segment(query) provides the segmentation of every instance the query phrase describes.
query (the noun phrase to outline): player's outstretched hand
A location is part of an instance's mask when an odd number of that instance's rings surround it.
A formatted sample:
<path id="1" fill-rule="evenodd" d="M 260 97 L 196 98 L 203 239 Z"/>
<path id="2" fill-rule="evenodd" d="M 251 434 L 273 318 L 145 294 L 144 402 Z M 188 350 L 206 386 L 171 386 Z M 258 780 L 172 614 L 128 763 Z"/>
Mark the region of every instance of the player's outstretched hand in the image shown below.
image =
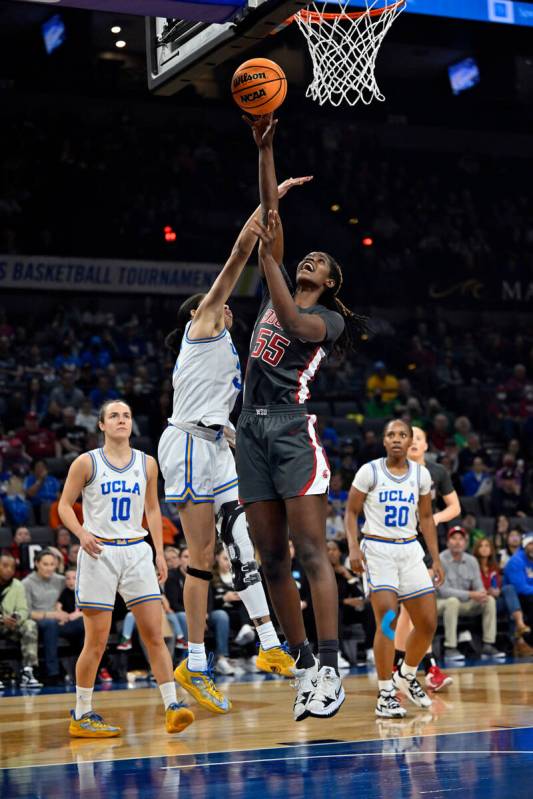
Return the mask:
<path id="1" fill-rule="evenodd" d="M 160 553 L 156 553 L 155 563 L 156 565 L 157 578 L 159 583 L 163 585 L 166 581 L 168 576 L 168 569 L 166 561 L 164 556 L 162 552 Z"/>
<path id="2" fill-rule="evenodd" d="M 365 570 L 365 557 L 362 551 L 359 546 L 355 547 L 350 547 L 349 553 L 350 565 L 353 572 L 357 574 L 363 574 Z"/>
<path id="3" fill-rule="evenodd" d="M 280 217 L 276 210 L 268 210 L 268 221 L 266 226 L 257 220 L 253 220 L 250 225 L 250 230 L 260 239 L 259 256 L 265 256 L 271 254 L 273 245 L 276 239 L 278 230 L 280 223 Z"/>
<path id="4" fill-rule="evenodd" d="M 243 114 L 243 120 L 249 125 L 252 130 L 254 140 L 259 149 L 270 147 L 272 146 L 274 133 L 279 120 L 273 118 L 273 113 L 263 115 L 250 117 Z"/>
<path id="5" fill-rule="evenodd" d="M 440 559 L 438 560 L 433 560 L 432 568 L 433 574 L 433 580 L 435 587 L 441 586 L 445 581 L 445 572 Z"/>
<path id="6" fill-rule="evenodd" d="M 99 543 L 91 533 L 84 529 L 79 536 L 80 544 L 81 548 L 89 555 L 96 560 L 103 550 L 103 545 Z"/>
<path id="7" fill-rule="evenodd" d="M 295 178 L 291 178 L 287 179 L 278 185 L 278 198 L 280 199 L 284 197 L 288 192 L 292 188 L 296 186 L 301 186 L 311 181 L 314 176 L 304 176 Z"/>

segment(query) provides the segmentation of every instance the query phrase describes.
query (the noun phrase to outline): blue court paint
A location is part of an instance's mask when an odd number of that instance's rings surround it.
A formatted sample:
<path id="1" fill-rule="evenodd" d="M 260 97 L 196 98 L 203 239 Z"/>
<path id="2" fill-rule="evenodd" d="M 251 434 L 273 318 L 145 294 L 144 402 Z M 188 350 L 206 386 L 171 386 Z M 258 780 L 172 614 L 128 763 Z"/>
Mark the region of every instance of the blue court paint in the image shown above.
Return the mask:
<path id="1" fill-rule="evenodd" d="M 108 797 L 123 799 L 133 796 L 146 799 L 218 799 L 227 795 L 239 799 L 266 799 L 284 797 L 319 799 L 325 795 L 348 799 L 358 796 L 368 799 L 443 799 L 455 793 L 462 799 L 499 799 L 506 795 L 518 799 L 530 799 L 533 762 L 533 728 L 499 729 L 493 731 L 422 736 L 418 729 L 406 737 L 394 737 L 394 733 L 414 729 L 412 724 L 421 724 L 424 715 L 415 710 L 412 718 L 379 722 L 375 731 L 382 739 L 367 741 L 298 745 L 275 748 L 196 755 L 179 754 L 162 757 L 113 760 L 113 749 L 109 749 L 109 759 L 94 762 L 95 753 L 89 740 L 84 758 L 84 741 L 76 742 L 76 764 L 13 769 L 0 771 L 0 794 L 3 799 L 26 799 L 52 796 L 56 799 Z M 105 748 L 99 748 L 96 757 L 105 757 Z"/>
<path id="2" fill-rule="evenodd" d="M 395 634 L 390 625 L 393 623 L 396 617 L 396 612 L 392 610 L 388 610 L 384 616 L 381 623 L 381 630 L 390 640 L 394 641 Z"/>

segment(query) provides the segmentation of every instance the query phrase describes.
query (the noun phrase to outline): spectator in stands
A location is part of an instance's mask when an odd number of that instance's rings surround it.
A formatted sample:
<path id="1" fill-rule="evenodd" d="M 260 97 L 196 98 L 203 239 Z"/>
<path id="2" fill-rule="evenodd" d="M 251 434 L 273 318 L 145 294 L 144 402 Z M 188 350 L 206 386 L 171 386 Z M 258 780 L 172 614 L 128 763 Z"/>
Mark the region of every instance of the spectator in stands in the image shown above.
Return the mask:
<path id="1" fill-rule="evenodd" d="M 36 570 L 28 575 L 23 582 L 31 618 L 36 621 L 39 629 L 39 634 L 43 641 L 46 673 L 47 677 L 46 682 L 50 685 L 61 685 L 59 657 L 59 636 L 66 638 L 71 641 L 76 651 L 81 651 L 84 632 L 82 618 L 70 620 L 66 612 L 56 609 L 56 605 L 65 583 L 65 578 L 56 573 L 57 559 L 49 550 L 45 549 L 37 553 L 35 558 Z"/>
<path id="2" fill-rule="evenodd" d="M 86 450 L 87 431 L 85 427 L 76 424 L 76 410 L 72 407 L 63 408 L 63 425 L 57 432 L 57 437 L 59 441 L 61 449 L 60 454 L 69 462 L 73 460 Z"/>
<path id="3" fill-rule="evenodd" d="M 30 411 L 24 418 L 24 425 L 23 429 L 17 431 L 17 437 L 21 440 L 25 450 L 32 459 L 39 458 L 53 458 L 59 455 L 61 451 L 55 435 L 52 431 L 39 426 L 39 418 L 34 411 Z"/>
<path id="4" fill-rule="evenodd" d="M 511 470 L 504 470 L 500 476 L 500 485 L 493 490 L 492 497 L 492 511 L 493 515 L 504 514 L 510 516 L 527 516 L 528 507 L 524 497 L 521 493 L 520 488 L 517 484 L 515 477 L 515 473 Z"/>
<path id="5" fill-rule="evenodd" d="M 491 465 L 491 459 L 489 454 L 481 445 L 479 435 L 476 433 L 472 432 L 468 434 L 466 447 L 462 448 L 459 454 L 459 469 L 460 473 L 464 474 L 472 468 L 475 458 L 480 457 L 489 469 Z"/>
<path id="6" fill-rule="evenodd" d="M 384 451 L 382 441 L 377 438 L 375 431 L 371 430 L 366 430 L 364 433 L 364 439 L 359 454 L 359 460 L 361 465 L 376 459 L 383 455 Z"/>
<path id="7" fill-rule="evenodd" d="M 513 369 L 513 374 L 507 381 L 505 384 L 505 389 L 511 401 L 514 402 L 519 403 L 523 395 L 528 382 L 527 372 L 526 367 L 522 364 L 516 364 Z"/>
<path id="8" fill-rule="evenodd" d="M 30 619 L 24 587 L 20 581 L 15 578 L 16 562 L 12 554 L 6 552 L 0 556 L 0 637 L 16 641 L 20 643 L 22 659 L 22 670 L 20 682 L 20 686 L 26 688 L 38 688 L 42 685 L 33 673 L 33 669 L 38 667 L 38 634 L 36 622 Z M 4 687 L 0 681 L 0 688 Z"/>
<path id="9" fill-rule="evenodd" d="M 27 500 L 32 504 L 34 511 L 36 521 L 43 525 L 47 525 L 49 514 L 51 504 L 58 500 L 60 492 L 60 485 L 58 479 L 49 474 L 45 460 L 37 460 L 34 465 L 33 472 L 24 479 L 24 488 Z"/>
<path id="10" fill-rule="evenodd" d="M 520 550 L 522 542 L 522 530 L 519 528 L 511 528 L 508 533 L 504 538 L 504 546 L 498 553 L 499 566 L 503 569 L 513 555 Z"/>
<path id="11" fill-rule="evenodd" d="M 69 530 L 63 526 L 59 526 L 54 531 L 54 539 L 55 547 L 61 554 L 63 559 L 65 570 L 65 574 L 68 569 L 69 561 L 69 552 L 73 539 Z"/>
<path id="12" fill-rule="evenodd" d="M 331 475 L 328 499 L 331 504 L 341 513 L 344 513 L 344 507 L 348 497 L 348 493 L 344 487 L 342 481 L 342 477 L 340 472 L 336 472 Z"/>
<path id="13" fill-rule="evenodd" d="M 533 650 L 526 642 L 522 636 L 531 632 L 531 628 L 525 623 L 523 614 L 518 596 L 514 586 L 510 583 L 502 584 L 502 573 L 497 562 L 493 544 L 487 537 L 477 540 L 472 553 L 479 563 L 482 581 L 487 594 L 495 598 L 498 612 L 506 612 L 511 619 L 514 642 L 514 652 L 516 656 L 523 657 L 533 655 Z"/>
<path id="14" fill-rule="evenodd" d="M 342 564 L 346 554 L 341 548 L 341 545 L 336 541 L 331 540 L 327 543 L 329 559 L 333 567 L 337 583 L 339 599 L 339 640 L 343 638 L 343 627 L 350 626 L 356 624 L 361 624 L 365 633 L 365 650 L 370 651 L 373 646 L 373 640 L 375 632 L 375 625 L 374 616 L 369 601 L 365 598 L 365 594 L 361 579 Z M 339 668 L 345 668 L 350 666 L 349 662 L 345 660 L 339 651 Z"/>
<path id="15" fill-rule="evenodd" d="M 460 617 L 482 616 L 483 638 L 482 655 L 500 658 L 506 656 L 495 648 L 497 615 L 495 598 L 487 594 L 483 586 L 479 565 L 475 558 L 465 552 L 468 540 L 468 534 L 461 526 L 455 526 L 448 531 L 448 549 L 441 554 L 441 560 L 446 573 L 445 583 L 437 589 L 437 607 L 439 615 L 443 616 L 445 635 L 445 657 L 450 660 L 464 661 L 465 657 L 457 648 L 457 626 Z"/>
<path id="16" fill-rule="evenodd" d="M 48 404 L 47 412 L 41 420 L 41 426 L 44 428 L 53 432 L 57 439 L 57 432 L 63 425 L 62 407 L 55 400 L 50 400 Z"/>
<path id="17" fill-rule="evenodd" d="M 392 411 L 392 402 L 384 402 L 381 389 L 375 389 L 373 393 L 364 405 L 364 416 L 371 419 L 378 418 L 382 419 L 388 417 Z"/>
<path id="18" fill-rule="evenodd" d="M 180 568 L 181 561 L 181 557 L 180 552 L 176 547 L 172 546 L 164 546 L 164 554 L 168 569 L 176 569 Z"/>
<path id="19" fill-rule="evenodd" d="M 486 533 L 478 525 L 478 521 L 476 515 L 472 513 L 466 513 L 461 520 L 461 525 L 468 534 L 469 538 L 467 549 L 472 549 L 476 541 L 486 537 Z"/>
<path id="20" fill-rule="evenodd" d="M 72 365 L 67 365 L 62 368 L 60 379 L 60 385 L 53 389 L 50 395 L 50 402 L 56 402 L 62 408 L 71 406 L 77 409 L 81 406 L 84 398 L 83 392 L 75 385 L 76 377 L 76 367 Z"/>
<path id="21" fill-rule="evenodd" d="M 503 475 L 509 472 L 513 472 L 516 489 L 519 495 L 522 491 L 522 482 L 523 474 L 522 470 L 518 467 L 515 456 L 510 453 L 505 453 L 502 458 L 502 465 L 500 469 L 498 469 L 495 475 L 495 483 L 497 487 L 501 487 L 502 483 Z"/>
<path id="22" fill-rule="evenodd" d="M 75 424 L 84 428 L 89 433 L 95 433 L 97 430 L 97 423 L 98 415 L 96 410 L 92 406 L 90 399 L 85 398 L 81 404 L 80 408 L 76 415 Z"/>
<path id="23" fill-rule="evenodd" d="M 4 474 L 8 473 L 10 477 L 13 476 L 21 478 L 27 474 L 30 470 L 32 462 L 31 456 L 26 453 L 22 442 L 17 436 L 8 440 L 8 445 L 4 452 L 3 460 Z"/>
<path id="24" fill-rule="evenodd" d="M 26 401 L 25 403 L 27 411 L 35 413 L 39 416 L 44 415 L 48 402 L 48 398 L 43 388 L 41 381 L 39 377 L 32 377 L 29 382 L 26 397 Z"/>
<path id="25" fill-rule="evenodd" d="M 54 367 L 58 372 L 66 366 L 80 367 L 80 359 L 74 351 L 73 348 L 73 341 L 68 337 L 63 340 L 60 351 L 56 356 L 54 360 Z"/>
<path id="26" fill-rule="evenodd" d="M 111 354 L 107 347 L 104 344 L 100 336 L 95 335 L 90 338 L 89 346 L 82 353 L 80 359 L 80 365 L 90 364 L 92 370 L 94 371 L 106 369 L 111 362 Z"/>
<path id="27" fill-rule="evenodd" d="M 68 551 L 68 555 L 67 566 L 77 568 L 77 564 L 78 556 L 80 548 L 80 544 L 77 542 L 70 545 Z"/>
<path id="28" fill-rule="evenodd" d="M 487 496 L 492 491 L 492 478 L 482 458 L 476 456 L 473 461 L 472 468 L 463 475 L 462 480 L 462 495 L 468 497 L 476 497 Z"/>
<path id="29" fill-rule="evenodd" d="M 511 527 L 509 518 L 505 514 L 500 514 L 496 517 L 493 536 L 493 541 L 496 553 L 498 553 L 498 562 L 500 562 L 500 557 L 499 550 L 504 548 L 507 537 Z"/>
<path id="30" fill-rule="evenodd" d="M 514 554 L 507 563 L 504 570 L 504 582 L 513 585 L 519 598 L 526 624 L 529 628 L 533 628 L 533 532 L 526 532 L 523 537 L 521 549 Z"/>
<path id="31" fill-rule="evenodd" d="M 100 408 L 106 400 L 116 399 L 120 396 L 115 389 L 111 387 L 109 376 L 104 374 L 98 377 L 97 387 L 92 390 L 89 395 L 94 408 Z"/>
<path id="32" fill-rule="evenodd" d="M 329 540 L 341 539 L 345 537 L 343 517 L 332 502 L 328 500 L 328 507 L 326 521 L 326 538 Z"/>
<path id="33" fill-rule="evenodd" d="M 449 420 L 447 414 L 439 413 L 434 416 L 431 429 L 428 436 L 429 441 L 432 451 L 440 453 L 444 451 L 449 435 Z"/>
<path id="34" fill-rule="evenodd" d="M 66 568 L 64 575 L 64 586 L 57 600 L 56 607 L 56 611 L 63 611 L 68 614 L 70 622 L 83 617 L 82 611 L 76 606 L 76 598 L 75 591 L 77 570 L 74 568 Z"/>
<path id="35" fill-rule="evenodd" d="M 8 552 L 15 558 L 16 568 L 15 576 L 20 580 L 29 573 L 29 558 L 21 558 L 24 551 L 31 542 L 31 533 L 27 526 L 20 526 L 16 528 L 11 545 Z"/>
<path id="36" fill-rule="evenodd" d="M 455 429 L 454 440 L 460 450 L 467 445 L 467 439 L 472 429 L 470 420 L 465 416 L 459 416 L 455 421 L 454 427 Z"/>
<path id="37" fill-rule="evenodd" d="M 397 397 L 399 387 L 397 377 L 387 371 L 386 364 L 382 361 L 376 361 L 373 368 L 374 370 L 368 377 L 366 382 L 367 398 L 372 399 L 377 391 L 381 392 L 381 401 L 387 405 L 395 401 Z"/>

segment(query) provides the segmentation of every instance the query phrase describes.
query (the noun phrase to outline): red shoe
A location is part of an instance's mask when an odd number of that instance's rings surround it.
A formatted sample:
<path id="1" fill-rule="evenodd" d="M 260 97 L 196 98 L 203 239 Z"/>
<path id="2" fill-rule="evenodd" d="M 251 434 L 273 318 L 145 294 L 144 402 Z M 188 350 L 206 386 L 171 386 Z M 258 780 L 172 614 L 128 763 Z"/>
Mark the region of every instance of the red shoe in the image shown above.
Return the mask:
<path id="1" fill-rule="evenodd" d="M 98 674 L 99 677 L 102 683 L 110 683 L 113 681 L 111 676 L 106 668 L 101 668 Z"/>
<path id="2" fill-rule="evenodd" d="M 426 675 L 425 680 L 426 687 L 436 692 L 453 683 L 453 678 L 443 673 L 437 665 L 431 667 Z"/>

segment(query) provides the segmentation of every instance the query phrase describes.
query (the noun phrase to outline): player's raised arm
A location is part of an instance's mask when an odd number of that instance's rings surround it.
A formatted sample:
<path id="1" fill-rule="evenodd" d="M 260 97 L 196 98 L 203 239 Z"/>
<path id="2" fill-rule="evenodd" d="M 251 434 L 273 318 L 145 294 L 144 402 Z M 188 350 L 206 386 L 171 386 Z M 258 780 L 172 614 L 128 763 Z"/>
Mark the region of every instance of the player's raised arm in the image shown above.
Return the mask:
<path id="1" fill-rule="evenodd" d="M 362 512 L 367 495 L 356 488 L 352 484 L 349 494 L 345 509 L 344 521 L 344 525 L 349 548 L 349 555 L 351 567 L 354 572 L 361 574 L 364 572 L 364 565 L 365 559 L 359 544 L 359 530 L 358 519 Z"/>
<path id="2" fill-rule="evenodd" d="M 63 524 L 79 539 L 82 549 L 93 558 L 97 558 L 103 548 L 98 542 L 95 537 L 80 524 L 73 509 L 74 504 L 80 495 L 85 485 L 91 480 L 93 467 L 90 455 L 86 453 L 81 455 L 71 464 L 58 505 L 58 513 Z"/>

